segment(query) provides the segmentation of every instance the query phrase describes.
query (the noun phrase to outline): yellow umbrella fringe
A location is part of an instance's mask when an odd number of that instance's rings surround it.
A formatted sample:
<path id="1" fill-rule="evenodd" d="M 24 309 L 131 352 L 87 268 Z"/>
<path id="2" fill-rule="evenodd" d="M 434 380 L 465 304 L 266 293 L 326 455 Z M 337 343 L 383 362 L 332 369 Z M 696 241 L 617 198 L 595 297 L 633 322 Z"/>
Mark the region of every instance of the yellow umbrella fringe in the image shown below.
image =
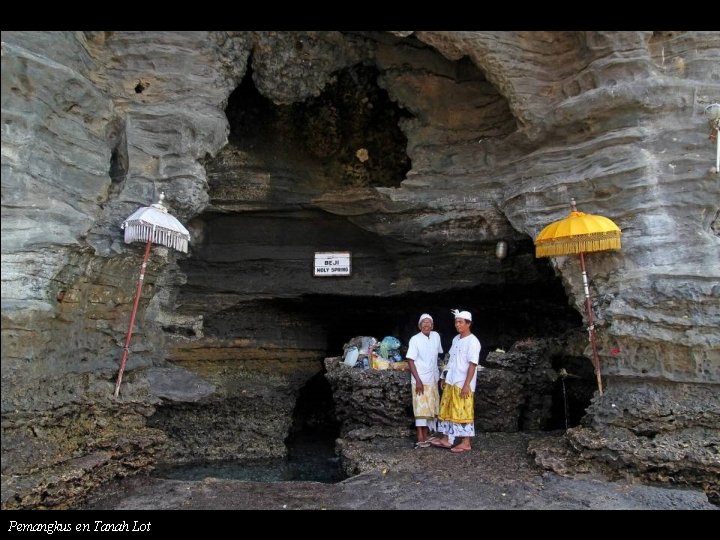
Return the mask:
<path id="1" fill-rule="evenodd" d="M 617 250 L 621 249 L 621 241 L 618 233 L 615 237 L 604 235 L 593 237 L 587 237 L 567 238 L 552 240 L 545 240 L 536 244 L 536 258 L 543 257 L 561 256 L 586 252 L 592 252 L 610 250 Z"/>
<path id="2" fill-rule="evenodd" d="M 538 236 L 535 241 L 536 246 L 546 243 L 559 242 L 569 242 L 590 240 L 610 238 L 619 239 L 621 235 L 621 231 L 619 230 L 610 230 L 606 231 L 589 233 L 569 234 L 554 237 L 542 238 Z"/>

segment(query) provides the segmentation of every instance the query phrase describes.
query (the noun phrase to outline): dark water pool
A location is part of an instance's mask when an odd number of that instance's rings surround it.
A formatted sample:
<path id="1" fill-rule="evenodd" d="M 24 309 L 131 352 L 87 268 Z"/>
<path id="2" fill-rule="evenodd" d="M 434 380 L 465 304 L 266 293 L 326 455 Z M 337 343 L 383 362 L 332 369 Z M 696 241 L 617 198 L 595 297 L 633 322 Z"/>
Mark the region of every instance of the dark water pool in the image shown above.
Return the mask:
<path id="1" fill-rule="evenodd" d="M 294 438 L 288 446 L 288 459 L 250 459 L 199 463 L 168 467 L 160 466 L 153 473 L 154 477 L 179 480 L 201 480 L 205 478 L 213 478 L 243 480 L 265 482 L 294 481 L 314 481 L 328 483 L 334 483 L 345 479 L 340 464 L 340 458 L 335 455 L 333 442 L 329 442 L 326 437 L 319 437 L 311 433 Z"/>

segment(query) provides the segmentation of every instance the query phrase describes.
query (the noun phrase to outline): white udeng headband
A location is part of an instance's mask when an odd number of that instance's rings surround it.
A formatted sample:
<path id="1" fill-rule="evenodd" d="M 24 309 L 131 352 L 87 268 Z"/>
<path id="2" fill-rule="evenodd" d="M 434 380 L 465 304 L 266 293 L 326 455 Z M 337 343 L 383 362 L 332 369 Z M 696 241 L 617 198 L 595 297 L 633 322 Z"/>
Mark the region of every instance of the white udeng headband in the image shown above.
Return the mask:
<path id="1" fill-rule="evenodd" d="M 423 313 L 420 317 L 418 323 L 419 326 L 425 318 L 429 319 L 434 323 L 432 316 L 426 313 Z"/>
<path id="2" fill-rule="evenodd" d="M 456 318 L 461 318 L 470 321 L 472 321 L 472 316 L 470 312 L 468 311 L 460 311 L 457 309 L 453 309 L 455 310 L 451 310 L 451 312 L 454 316 Z"/>

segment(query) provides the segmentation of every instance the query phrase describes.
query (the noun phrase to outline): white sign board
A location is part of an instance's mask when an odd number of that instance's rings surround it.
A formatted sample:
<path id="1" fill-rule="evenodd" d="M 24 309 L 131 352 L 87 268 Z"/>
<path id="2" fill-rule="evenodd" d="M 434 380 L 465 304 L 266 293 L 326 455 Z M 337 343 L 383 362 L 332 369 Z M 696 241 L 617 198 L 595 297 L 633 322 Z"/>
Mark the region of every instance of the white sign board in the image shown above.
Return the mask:
<path id="1" fill-rule="evenodd" d="M 347 276 L 351 275 L 351 252 L 315 252 L 313 277 L 326 277 Z"/>

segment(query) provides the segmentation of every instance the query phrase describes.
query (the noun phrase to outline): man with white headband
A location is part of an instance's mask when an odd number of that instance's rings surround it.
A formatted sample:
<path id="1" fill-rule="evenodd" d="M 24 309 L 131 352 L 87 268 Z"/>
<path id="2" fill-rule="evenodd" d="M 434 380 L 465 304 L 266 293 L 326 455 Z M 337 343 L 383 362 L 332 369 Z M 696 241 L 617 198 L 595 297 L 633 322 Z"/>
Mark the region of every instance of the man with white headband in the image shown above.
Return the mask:
<path id="1" fill-rule="evenodd" d="M 433 319 L 428 313 L 423 313 L 420 317 L 418 323 L 419 332 L 410 339 L 406 358 L 408 362 L 411 374 L 412 397 L 417 437 L 415 448 L 424 448 L 430 446 L 430 430 L 436 431 L 436 421 L 439 408 L 438 375 L 438 354 L 442 354 L 443 351 L 439 334 L 433 330 Z"/>
<path id="2" fill-rule="evenodd" d="M 451 311 L 455 318 L 455 325 L 458 335 L 454 337 L 449 353 L 449 359 L 438 417 L 438 431 L 444 434 L 442 438 L 431 441 L 432 445 L 444 448 L 448 448 L 454 453 L 466 452 L 471 450 L 470 437 L 475 436 L 474 421 L 474 395 L 481 345 L 477 337 L 471 333 L 472 317 L 471 312 L 455 310 Z M 464 438 L 458 445 L 453 446 L 456 437 Z"/>

